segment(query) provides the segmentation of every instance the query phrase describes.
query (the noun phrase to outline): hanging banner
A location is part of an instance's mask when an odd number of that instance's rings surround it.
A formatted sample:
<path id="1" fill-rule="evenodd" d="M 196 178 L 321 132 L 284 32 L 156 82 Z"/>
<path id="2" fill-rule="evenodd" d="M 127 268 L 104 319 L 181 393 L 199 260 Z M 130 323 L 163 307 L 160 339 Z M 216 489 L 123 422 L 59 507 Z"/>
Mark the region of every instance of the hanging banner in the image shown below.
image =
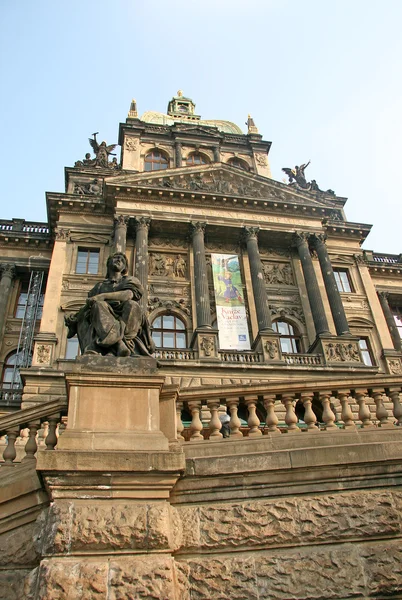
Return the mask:
<path id="1" fill-rule="evenodd" d="M 243 288 L 240 269 L 239 259 L 237 255 L 219 254 L 212 253 L 211 256 L 216 306 L 217 320 L 219 332 L 219 341 L 220 349 L 249 350 L 250 346 L 249 332 L 244 300 Z"/>

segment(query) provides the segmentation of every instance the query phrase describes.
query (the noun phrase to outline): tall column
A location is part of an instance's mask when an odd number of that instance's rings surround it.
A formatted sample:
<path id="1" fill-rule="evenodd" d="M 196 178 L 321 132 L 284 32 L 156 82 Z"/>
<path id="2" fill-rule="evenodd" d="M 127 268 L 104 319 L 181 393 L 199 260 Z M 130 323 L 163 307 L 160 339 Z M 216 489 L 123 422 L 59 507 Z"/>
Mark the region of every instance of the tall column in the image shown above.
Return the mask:
<path id="1" fill-rule="evenodd" d="M 402 352 L 402 341 L 400 337 L 398 329 L 395 323 L 395 320 L 390 308 L 388 301 L 389 293 L 387 292 L 378 292 L 378 295 L 380 302 L 391 336 L 395 350 Z"/>
<path id="2" fill-rule="evenodd" d="M 302 267 L 308 295 L 308 297 L 317 336 L 321 334 L 329 334 L 329 328 L 320 291 L 316 277 L 312 260 L 308 244 L 308 234 L 301 232 L 294 235 L 294 241 L 298 251 Z"/>
<path id="3" fill-rule="evenodd" d="M 340 335 L 350 334 L 349 326 L 347 320 L 341 297 L 336 282 L 333 270 L 325 243 L 326 236 L 321 234 L 313 236 L 312 241 L 318 257 L 323 278 L 332 314 L 334 321 L 337 334 Z"/>
<path id="4" fill-rule="evenodd" d="M 136 237 L 135 242 L 136 252 L 135 271 L 135 275 L 139 280 L 143 286 L 144 290 L 144 293 L 141 299 L 140 303 L 144 310 L 146 310 L 148 301 L 148 233 L 151 222 L 150 217 L 138 217 L 135 221 Z"/>
<path id="5" fill-rule="evenodd" d="M 251 276 L 256 312 L 259 332 L 272 330 L 272 321 L 269 306 L 262 266 L 258 246 L 257 238 L 259 227 L 245 227 L 245 238 L 250 265 Z"/>
<path id="6" fill-rule="evenodd" d="M 195 291 L 196 305 L 197 325 L 197 329 L 205 327 L 211 328 L 211 317 L 209 291 L 207 272 L 207 268 L 205 256 L 204 235 L 206 223 L 200 222 L 193 222 L 191 226 L 192 241 L 194 258 L 194 269 Z"/>
<path id="7" fill-rule="evenodd" d="M 214 162 L 221 162 L 220 150 L 219 146 L 217 146 L 213 148 L 214 156 Z"/>
<path id="8" fill-rule="evenodd" d="M 182 145 L 180 142 L 176 142 L 175 145 L 175 166 L 177 167 L 181 167 L 182 165 Z"/>
<path id="9" fill-rule="evenodd" d="M 115 251 L 125 254 L 126 247 L 127 229 L 128 224 L 129 220 L 129 217 L 125 215 L 118 215 L 114 221 L 115 225 L 114 234 L 114 243 Z"/>
<path id="10" fill-rule="evenodd" d="M 0 336 L 2 336 L 3 331 L 5 323 L 7 316 L 7 311 L 10 293 L 12 286 L 12 282 L 15 275 L 15 266 L 11 264 L 1 264 L 0 267 L 1 276 L 0 287 Z"/>

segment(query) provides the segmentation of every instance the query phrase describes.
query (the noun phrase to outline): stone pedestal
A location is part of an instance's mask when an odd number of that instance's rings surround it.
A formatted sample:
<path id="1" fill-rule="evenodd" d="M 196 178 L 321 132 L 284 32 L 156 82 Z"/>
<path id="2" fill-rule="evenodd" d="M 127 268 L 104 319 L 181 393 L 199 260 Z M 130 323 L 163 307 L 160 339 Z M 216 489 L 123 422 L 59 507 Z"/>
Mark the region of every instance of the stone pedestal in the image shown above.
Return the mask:
<path id="1" fill-rule="evenodd" d="M 339 337 L 329 335 L 321 334 L 316 339 L 312 346 L 309 349 L 309 353 L 317 353 L 322 355 L 324 359 L 324 364 L 331 366 L 336 366 L 340 367 L 345 366 L 349 367 L 352 366 L 358 368 L 368 368 L 364 363 L 361 356 L 359 345 L 359 338 L 351 335 L 343 335 Z"/>
<path id="2" fill-rule="evenodd" d="M 38 452 L 37 466 L 52 500 L 41 534 L 41 564 L 31 574 L 24 587 L 30 598 L 87 598 L 180 598 L 176 591 L 176 572 L 172 553 L 175 549 L 175 534 L 177 521 L 168 500 L 172 489 L 185 467 L 184 452 L 176 441 L 175 410 L 176 386 L 169 386 L 160 394 L 165 377 L 159 375 L 153 358 L 123 358 L 92 356 L 87 355 L 76 361 L 66 376 L 69 399 L 68 424 L 54 451 Z"/>
<path id="3" fill-rule="evenodd" d="M 165 377 L 159 377 L 155 359 L 146 357 L 128 358 L 103 357 L 91 355 L 85 355 L 74 363 L 72 371 L 65 374 L 69 400 L 69 408 L 67 429 L 59 439 L 58 450 L 82 450 L 168 451 L 168 440 L 160 430 L 159 398 Z"/>
<path id="4" fill-rule="evenodd" d="M 261 354 L 262 354 L 264 363 L 283 364 L 283 359 L 281 349 L 279 333 L 271 332 L 259 332 L 256 337 L 252 345 L 252 350 Z"/>
<path id="5" fill-rule="evenodd" d="M 214 359 L 218 359 L 218 330 L 208 327 L 196 329 L 193 335 L 190 345 L 191 348 L 197 352 L 198 356 L 201 361 L 209 361 Z"/>

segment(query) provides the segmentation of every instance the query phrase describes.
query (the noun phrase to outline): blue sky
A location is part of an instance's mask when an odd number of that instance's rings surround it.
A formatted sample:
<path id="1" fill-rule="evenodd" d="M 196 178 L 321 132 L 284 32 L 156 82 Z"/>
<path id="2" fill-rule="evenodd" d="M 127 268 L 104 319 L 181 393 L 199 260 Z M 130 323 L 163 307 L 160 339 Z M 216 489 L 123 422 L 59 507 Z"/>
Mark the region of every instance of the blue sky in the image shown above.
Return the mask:
<path id="1" fill-rule="evenodd" d="M 64 191 L 64 166 L 71 166 L 90 150 L 87 139 L 95 130 L 109 143 L 117 142 L 118 123 L 125 120 L 132 96 L 136 98 L 140 114 L 148 110 L 166 111 L 168 100 L 180 89 L 193 98 L 203 119 L 230 119 L 245 129 L 246 114 L 251 113 L 264 138 L 273 142 L 269 158 L 274 179 L 283 180 L 281 168 L 312 160 L 306 174 L 323 188 L 349 198 L 346 208 L 348 220 L 375 224 L 364 247 L 390 253 L 402 253 L 400 172 L 402 128 L 402 1 L 324 0 L 203 0 L 198 2 L 111 0 L 2 0 L 0 7 L 0 51 L 2 91 L 0 102 L 2 186 L 1 218 L 23 217 L 29 220 L 46 220 L 45 191 Z"/>

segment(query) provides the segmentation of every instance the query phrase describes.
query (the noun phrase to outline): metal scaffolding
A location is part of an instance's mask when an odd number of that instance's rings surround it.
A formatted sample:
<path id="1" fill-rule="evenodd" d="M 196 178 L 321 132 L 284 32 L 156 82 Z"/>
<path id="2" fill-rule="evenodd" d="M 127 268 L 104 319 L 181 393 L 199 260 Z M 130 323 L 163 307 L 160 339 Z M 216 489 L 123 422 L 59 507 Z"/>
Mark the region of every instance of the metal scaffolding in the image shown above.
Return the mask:
<path id="1" fill-rule="evenodd" d="M 35 330 L 35 325 L 39 315 L 42 287 L 44 274 L 43 271 L 31 271 L 26 303 L 20 331 L 18 344 L 10 389 L 14 390 L 21 387 L 21 382 L 19 370 L 30 366 L 32 362 L 32 356 L 33 342 Z"/>

